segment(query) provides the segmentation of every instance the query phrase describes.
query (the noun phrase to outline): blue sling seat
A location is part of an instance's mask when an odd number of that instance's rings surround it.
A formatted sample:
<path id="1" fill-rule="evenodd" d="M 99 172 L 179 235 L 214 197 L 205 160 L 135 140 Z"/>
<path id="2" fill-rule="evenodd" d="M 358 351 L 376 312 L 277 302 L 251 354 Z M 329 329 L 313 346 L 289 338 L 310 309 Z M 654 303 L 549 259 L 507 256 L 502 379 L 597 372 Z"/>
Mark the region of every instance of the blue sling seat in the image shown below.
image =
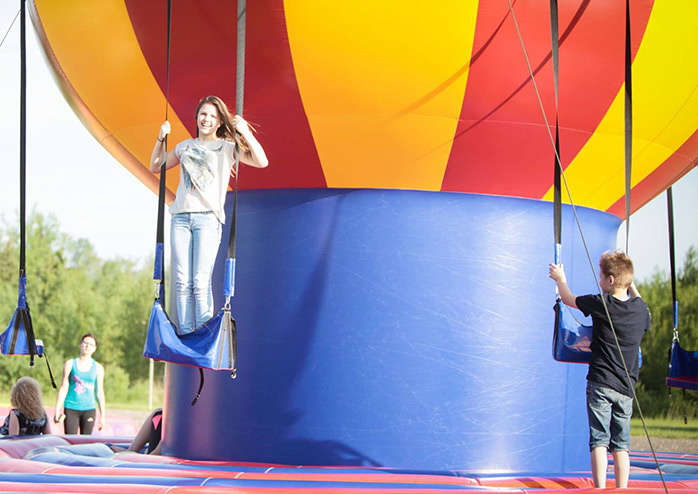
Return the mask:
<path id="1" fill-rule="evenodd" d="M 162 243 L 156 244 L 155 269 L 156 295 L 152 308 L 143 353 L 143 357 L 176 364 L 197 367 L 199 371 L 200 381 L 198 390 L 191 404 L 192 406 L 197 403 L 204 385 L 204 368 L 214 370 L 231 370 L 231 378 L 236 378 L 237 374 L 236 364 L 237 360 L 236 326 L 230 310 L 230 301 L 234 288 L 234 259 L 226 259 L 225 285 L 224 290 L 226 301 L 224 307 L 210 319 L 194 331 L 184 335 L 179 335 L 176 326 L 169 317 L 164 307 L 165 293 L 163 280 L 164 274 L 162 263 L 164 249 Z M 158 226 L 158 238 L 163 233 Z"/>
<path id="2" fill-rule="evenodd" d="M 666 385 L 669 387 L 679 388 L 698 391 L 698 351 L 688 351 L 682 348 L 676 338 L 672 343 L 670 354 L 670 360 L 668 377 L 666 379 Z"/>
<path id="3" fill-rule="evenodd" d="M 553 340 L 553 356 L 555 360 L 563 362 L 588 363 L 591 355 L 592 327 L 582 324 L 575 318 L 567 307 L 558 299 L 555 304 L 554 308 L 555 312 L 555 322 Z"/>
<path id="4" fill-rule="evenodd" d="M 229 297 L 226 292 L 227 303 L 210 319 L 194 331 L 184 335 L 179 335 L 176 327 L 169 317 L 162 302 L 164 298 L 164 289 L 161 289 L 153 304 L 151 312 L 143 356 L 157 360 L 215 370 L 231 370 L 235 374 L 236 346 L 236 326 L 230 310 Z"/>
<path id="5" fill-rule="evenodd" d="M 673 337 L 669 357 L 669 368 L 666 380 L 666 387 L 682 389 L 685 398 L 685 390 L 698 391 L 698 351 L 687 350 L 681 347 L 679 335 L 679 302 L 677 292 L 677 276 L 675 258 L 675 240 L 673 206 L 673 192 L 670 186 L 667 190 L 667 202 L 669 233 L 670 272 L 671 280 L 673 315 Z M 684 422 L 687 423 L 687 416 L 685 411 L 684 416 Z"/>
<path id="6" fill-rule="evenodd" d="M 4 355 L 30 355 L 32 366 L 34 355 L 43 355 L 43 343 L 39 340 L 35 339 L 29 308 L 26 302 L 26 277 L 19 277 L 19 289 L 18 306 L 13 315 L 5 331 L 0 336 L 0 352 Z"/>

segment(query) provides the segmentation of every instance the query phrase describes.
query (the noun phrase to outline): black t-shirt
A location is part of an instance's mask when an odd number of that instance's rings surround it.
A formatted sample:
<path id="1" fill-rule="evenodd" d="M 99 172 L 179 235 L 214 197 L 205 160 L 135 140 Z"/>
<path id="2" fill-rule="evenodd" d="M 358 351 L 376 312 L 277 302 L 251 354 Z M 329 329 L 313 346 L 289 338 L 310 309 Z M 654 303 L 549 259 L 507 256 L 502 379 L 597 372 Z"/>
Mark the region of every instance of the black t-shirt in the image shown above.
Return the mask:
<path id="1" fill-rule="evenodd" d="M 595 382 L 613 389 L 628 396 L 633 396 L 632 388 L 628 387 L 626 374 L 618 350 L 600 295 L 584 295 L 576 298 L 576 306 L 587 316 L 591 315 L 593 323 L 591 350 L 591 355 L 587 380 Z M 639 363 L 638 352 L 644 333 L 650 329 L 650 315 L 648 307 L 642 298 L 637 297 L 622 301 L 608 294 L 604 296 L 617 338 L 634 387 L 639 373 Z"/>

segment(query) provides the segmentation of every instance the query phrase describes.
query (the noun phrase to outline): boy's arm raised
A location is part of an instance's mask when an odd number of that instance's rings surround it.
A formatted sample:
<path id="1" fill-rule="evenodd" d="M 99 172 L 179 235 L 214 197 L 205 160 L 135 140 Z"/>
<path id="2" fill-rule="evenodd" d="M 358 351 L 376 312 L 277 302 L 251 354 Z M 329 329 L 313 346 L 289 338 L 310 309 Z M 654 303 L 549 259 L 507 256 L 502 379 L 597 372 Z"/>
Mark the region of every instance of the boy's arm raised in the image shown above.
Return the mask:
<path id="1" fill-rule="evenodd" d="M 556 265 L 551 263 L 549 266 L 549 277 L 555 281 L 557 285 L 559 294 L 561 299 L 564 304 L 573 308 L 577 308 L 576 301 L 576 296 L 572 293 L 567 284 L 565 272 L 562 265 Z"/>
<path id="2" fill-rule="evenodd" d="M 633 280 L 628 290 L 628 292 L 631 298 L 636 298 L 641 296 L 634 282 Z"/>

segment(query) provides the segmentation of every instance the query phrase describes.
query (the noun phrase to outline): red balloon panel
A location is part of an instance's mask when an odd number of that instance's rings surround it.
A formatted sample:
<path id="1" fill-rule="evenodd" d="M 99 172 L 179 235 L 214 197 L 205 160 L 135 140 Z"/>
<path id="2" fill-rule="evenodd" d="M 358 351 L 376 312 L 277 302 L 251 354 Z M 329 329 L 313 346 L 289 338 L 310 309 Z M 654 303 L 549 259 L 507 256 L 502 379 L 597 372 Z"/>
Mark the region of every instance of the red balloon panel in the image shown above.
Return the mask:
<path id="1" fill-rule="evenodd" d="M 272 166 L 263 170 L 246 167 L 240 175 L 240 188 L 327 187 L 296 82 L 286 32 L 282 0 L 255 0 L 247 3 L 244 117 L 257 128 L 259 141 L 264 145 Z M 236 74 L 237 2 L 223 2 L 211 0 L 177 0 L 172 2 L 170 81 L 170 103 L 193 136 L 196 131 L 194 112 L 200 98 L 213 94 L 222 98 L 234 113 Z M 152 1 L 126 0 L 129 16 L 145 57 L 164 94 L 166 85 L 167 0 Z"/>
<path id="2" fill-rule="evenodd" d="M 471 64 L 461 116 L 443 183 L 443 190 L 474 192 L 541 198 L 552 184 L 554 161 L 553 147 L 530 76 L 516 26 L 520 31 L 553 136 L 555 124 L 555 104 L 548 2 L 516 2 L 516 25 L 512 20 L 508 4 L 504 3 L 479 9 Z M 570 163 L 597 127 L 624 82 L 624 41 L 625 23 L 624 10 L 608 2 L 577 1 L 560 3 L 559 24 L 560 43 L 559 89 L 561 159 L 564 167 Z M 643 0 L 632 3 L 633 54 L 637 51 L 653 4 L 652 0 Z"/>

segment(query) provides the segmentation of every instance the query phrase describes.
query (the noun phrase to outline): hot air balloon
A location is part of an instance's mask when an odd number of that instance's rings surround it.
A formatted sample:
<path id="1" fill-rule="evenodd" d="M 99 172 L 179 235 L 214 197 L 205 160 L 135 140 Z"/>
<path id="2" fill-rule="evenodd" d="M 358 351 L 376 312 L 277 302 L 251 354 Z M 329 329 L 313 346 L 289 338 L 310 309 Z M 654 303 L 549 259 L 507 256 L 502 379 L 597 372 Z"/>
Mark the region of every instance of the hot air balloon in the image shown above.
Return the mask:
<path id="1" fill-rule="evenodd" d="M 181 457 L 314 465 L 382 465 L 406 468 L 503 468 L 523 470 L 572 470 L 587 466 L 583 365 L 556 363 L 550 356 L 554 289 L 546 274 L 553 252 L 554 121 L 559 119 L 560 159 L 574 204 L 593 260 L 615 244 L 616 230 L 625 216 L 625 1 L 559 0 L 559 78 L 557 98 L 553 73 L 549 6 L 531 0 L 454 2 L 255 0 L 248 3 L 244 117 L 255 125 L 271 162 L 267 170 L 244 169 L 240 175 L 237 288 L 232 307 L 238 324 L 238 378 L 211 371 L 200 404 L 189 406 L 197 376 L 195 369 L 172 365 L 167 370 L 164 453 Z M 166 0 L 32 0 L 32 19 L 61 90 L 83 123 L 129 172 L 156 191 L 157 179 L 146 168 L 166 105 Z M 630 5 L 630 49 L 632 64 L 632 168 L 630 212 L 635 211 L 695 166 L 698 149 L 698 5 L 692 0 L 636 0 Z M 201 97 L 214 93 L 230 103 L 235 100 L 236 4 L 219 0 L 173 0 L 168 109 L 175 142 L 195 133 L 194 108 Z M 572 210 L 563 210 L 563 261 L 577 293 L 596 291 Z M 170 201 L 179 177 L 170 173 Z"/>

